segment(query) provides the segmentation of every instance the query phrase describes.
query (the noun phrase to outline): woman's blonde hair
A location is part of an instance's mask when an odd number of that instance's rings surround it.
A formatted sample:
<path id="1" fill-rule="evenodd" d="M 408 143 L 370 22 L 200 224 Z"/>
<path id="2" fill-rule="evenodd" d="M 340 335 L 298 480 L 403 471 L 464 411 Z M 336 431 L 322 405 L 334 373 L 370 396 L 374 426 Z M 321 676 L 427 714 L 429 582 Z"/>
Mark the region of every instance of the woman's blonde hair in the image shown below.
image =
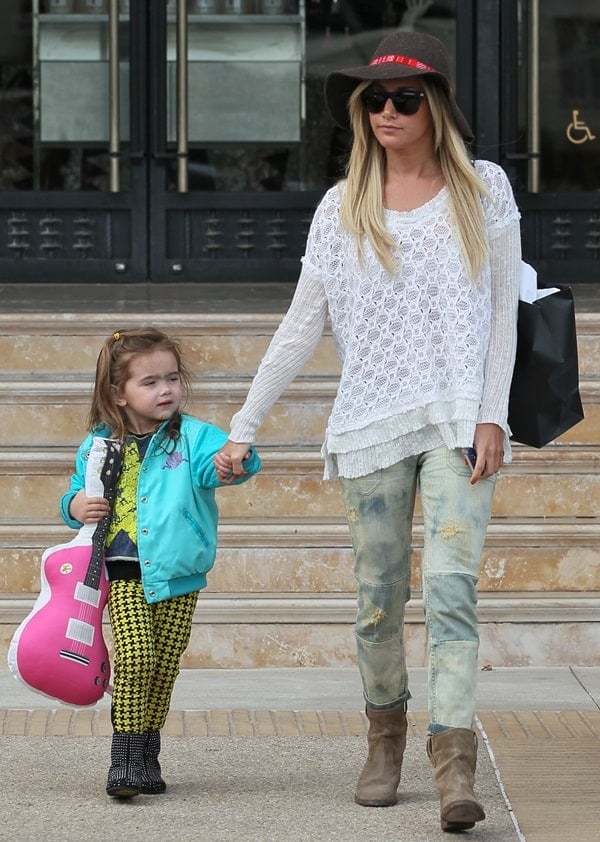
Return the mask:
<path id="1" fill-rule="evenodd" d="M 127 433 L 127 418 L 122 408 L 116 404 L 117 392 L 122 389 L 129 376 L 129 367 L 133 359 L 141 355 L 153 353 L 157 351 L 168 351 L 174 355 L 183 389 L 184 402 L 190 397 L 191 378 L 184 362 L 180 345 L 158 329 L 145 327 L 117 331 L 104 342 L 98 357 L 92 402 L 88 418 L 88 429 L 93 432 L 104 426 L 109 427 L 111 436 L 123 440 Z M 179 436 L 181 417 L 178 410 L 170 420 L 166 432 L 168 437 L 175 442 Z"/>
<path id="2" fill-rule="evenodd" d="M 434 152 L 438 158 L 448 192 L 452 221 L 461 253 L 472 278 L 476 278 L 488 254 L 488 245 L 481 199 L 489 196 L 489 192 L 474 168 L 461 135 L 450 112 L 445 92 L 434 82 L 422 76 L 423 88 L 431 111 L 434 134 Z M 366 237 L 382 265 L 391 273 L 395 268 L 394 252 L 395 244 L 385 224 L 383 196 L 384 192 L 386 157 L 385 151 L 376 139 L 371 128 L 368 112 L 361 102 L 360 94 L 371 82 L 365 82 L 358 85 L 349 98 L 349 111 L 353 133 L 353 141 L 346 173 L 346 182 L 341 201 L 341 222 L 355 238 L 359 253 L 362 257 L 362 238 Z"/>

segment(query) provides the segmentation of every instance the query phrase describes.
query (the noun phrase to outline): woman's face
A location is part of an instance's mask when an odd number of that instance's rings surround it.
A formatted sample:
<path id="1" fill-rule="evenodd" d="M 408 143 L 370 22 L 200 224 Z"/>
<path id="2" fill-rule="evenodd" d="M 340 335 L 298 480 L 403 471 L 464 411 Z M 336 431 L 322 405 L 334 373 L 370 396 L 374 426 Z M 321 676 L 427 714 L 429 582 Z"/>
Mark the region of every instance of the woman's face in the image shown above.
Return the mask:
<path id="1" fill-rule="evenodd" d="M 423 94 L 421 99 L 410 98 L 408 107 L 414 107 L 417 101 L 420 105 L 414 113 L 402 114 L 402 104 L 398 103 L 400 110 L 396 109 L 391 98 L 386 98 L 383 109 L 377 113 L 368 112 L 371 128 L 376 138 L 382 147 L 388 151 L 397 151 L 406 150 L 416 145 L 424 143 L 431 144 L 433 137 L 433 123 L 430 109 L 419 76 L 390 80 L 381 80 L 370 86 L 368 90 L 391 93 L 400 92 Z"/>

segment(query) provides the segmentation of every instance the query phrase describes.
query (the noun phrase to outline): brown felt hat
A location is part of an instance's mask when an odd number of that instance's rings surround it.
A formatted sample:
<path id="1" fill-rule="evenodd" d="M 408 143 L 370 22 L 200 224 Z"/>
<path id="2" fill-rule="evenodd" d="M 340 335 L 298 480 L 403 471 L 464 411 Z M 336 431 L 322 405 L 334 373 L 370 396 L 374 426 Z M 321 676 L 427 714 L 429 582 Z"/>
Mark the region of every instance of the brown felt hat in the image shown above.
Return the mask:
<path id="1" fill-rule="evenodd" d="M 332 72 L 326 77 L 324 93 L 326 104 L 331 115 L 337 124 L 347 129 L 351 128 L 347 106 L 349 98 L 353 91 L 361 81 L 387 80 L 420 75 L 425 75 L 435 79 L 446 92 L 453 117 L 462 136 L 468 142 L 473 141 L 473 133 L 466 119 L 455 100 L 451 82 L 450 60 L 447 50 L 440 40 L 428 34 L 413 31 L 399 30 L 386 36 L 377 47 L 368 65 Z"/>

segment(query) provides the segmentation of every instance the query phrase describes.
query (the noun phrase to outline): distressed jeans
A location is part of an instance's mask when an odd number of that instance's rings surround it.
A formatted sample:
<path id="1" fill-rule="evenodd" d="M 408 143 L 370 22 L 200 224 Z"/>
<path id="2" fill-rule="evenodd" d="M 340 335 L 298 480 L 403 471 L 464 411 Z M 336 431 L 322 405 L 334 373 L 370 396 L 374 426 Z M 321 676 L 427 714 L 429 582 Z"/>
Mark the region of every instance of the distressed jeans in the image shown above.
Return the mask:
<path id="1" fill-rule="evenodd" d="M 404 634 L 405 607 L 410 595 L 412 528 L 417 487 L 420 495 L 424 526 L 424 545 L 422 563 L 422 586 L 428 649 L 428 704 L 430 733 L 437 733 L 450 727 L 471 728 L 474 720 L 479 639 L 477 627 L 477 585 L 481 554 L 490 517 L 495 477 L 470 485 L 471 470 L 465 466 L 461 450 L 440 447 L 360 478 L 340 478 L 354 552 L 358 602 L 356 628 L 357 658 L 366 701 L 373 709 L 390 709 L 405 703 L 410 697 L 405 657 Z"/>

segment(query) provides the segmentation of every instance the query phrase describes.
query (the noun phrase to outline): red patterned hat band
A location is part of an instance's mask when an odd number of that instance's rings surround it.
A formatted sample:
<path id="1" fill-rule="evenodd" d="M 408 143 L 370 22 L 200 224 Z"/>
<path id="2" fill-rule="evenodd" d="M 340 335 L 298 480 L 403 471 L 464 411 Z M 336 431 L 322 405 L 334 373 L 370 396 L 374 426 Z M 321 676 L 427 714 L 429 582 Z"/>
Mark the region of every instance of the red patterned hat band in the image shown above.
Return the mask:
<path id="1" fill-rule="evenodd" d="M 389 63 L 396 63 L 406 65 L 425 72 L 437 72 L 435 68 L 423 62 L 405 55 L 391 54 L 386 55 L 382 55 L 375 58 L 370 62 L 370 66 Z"/>

